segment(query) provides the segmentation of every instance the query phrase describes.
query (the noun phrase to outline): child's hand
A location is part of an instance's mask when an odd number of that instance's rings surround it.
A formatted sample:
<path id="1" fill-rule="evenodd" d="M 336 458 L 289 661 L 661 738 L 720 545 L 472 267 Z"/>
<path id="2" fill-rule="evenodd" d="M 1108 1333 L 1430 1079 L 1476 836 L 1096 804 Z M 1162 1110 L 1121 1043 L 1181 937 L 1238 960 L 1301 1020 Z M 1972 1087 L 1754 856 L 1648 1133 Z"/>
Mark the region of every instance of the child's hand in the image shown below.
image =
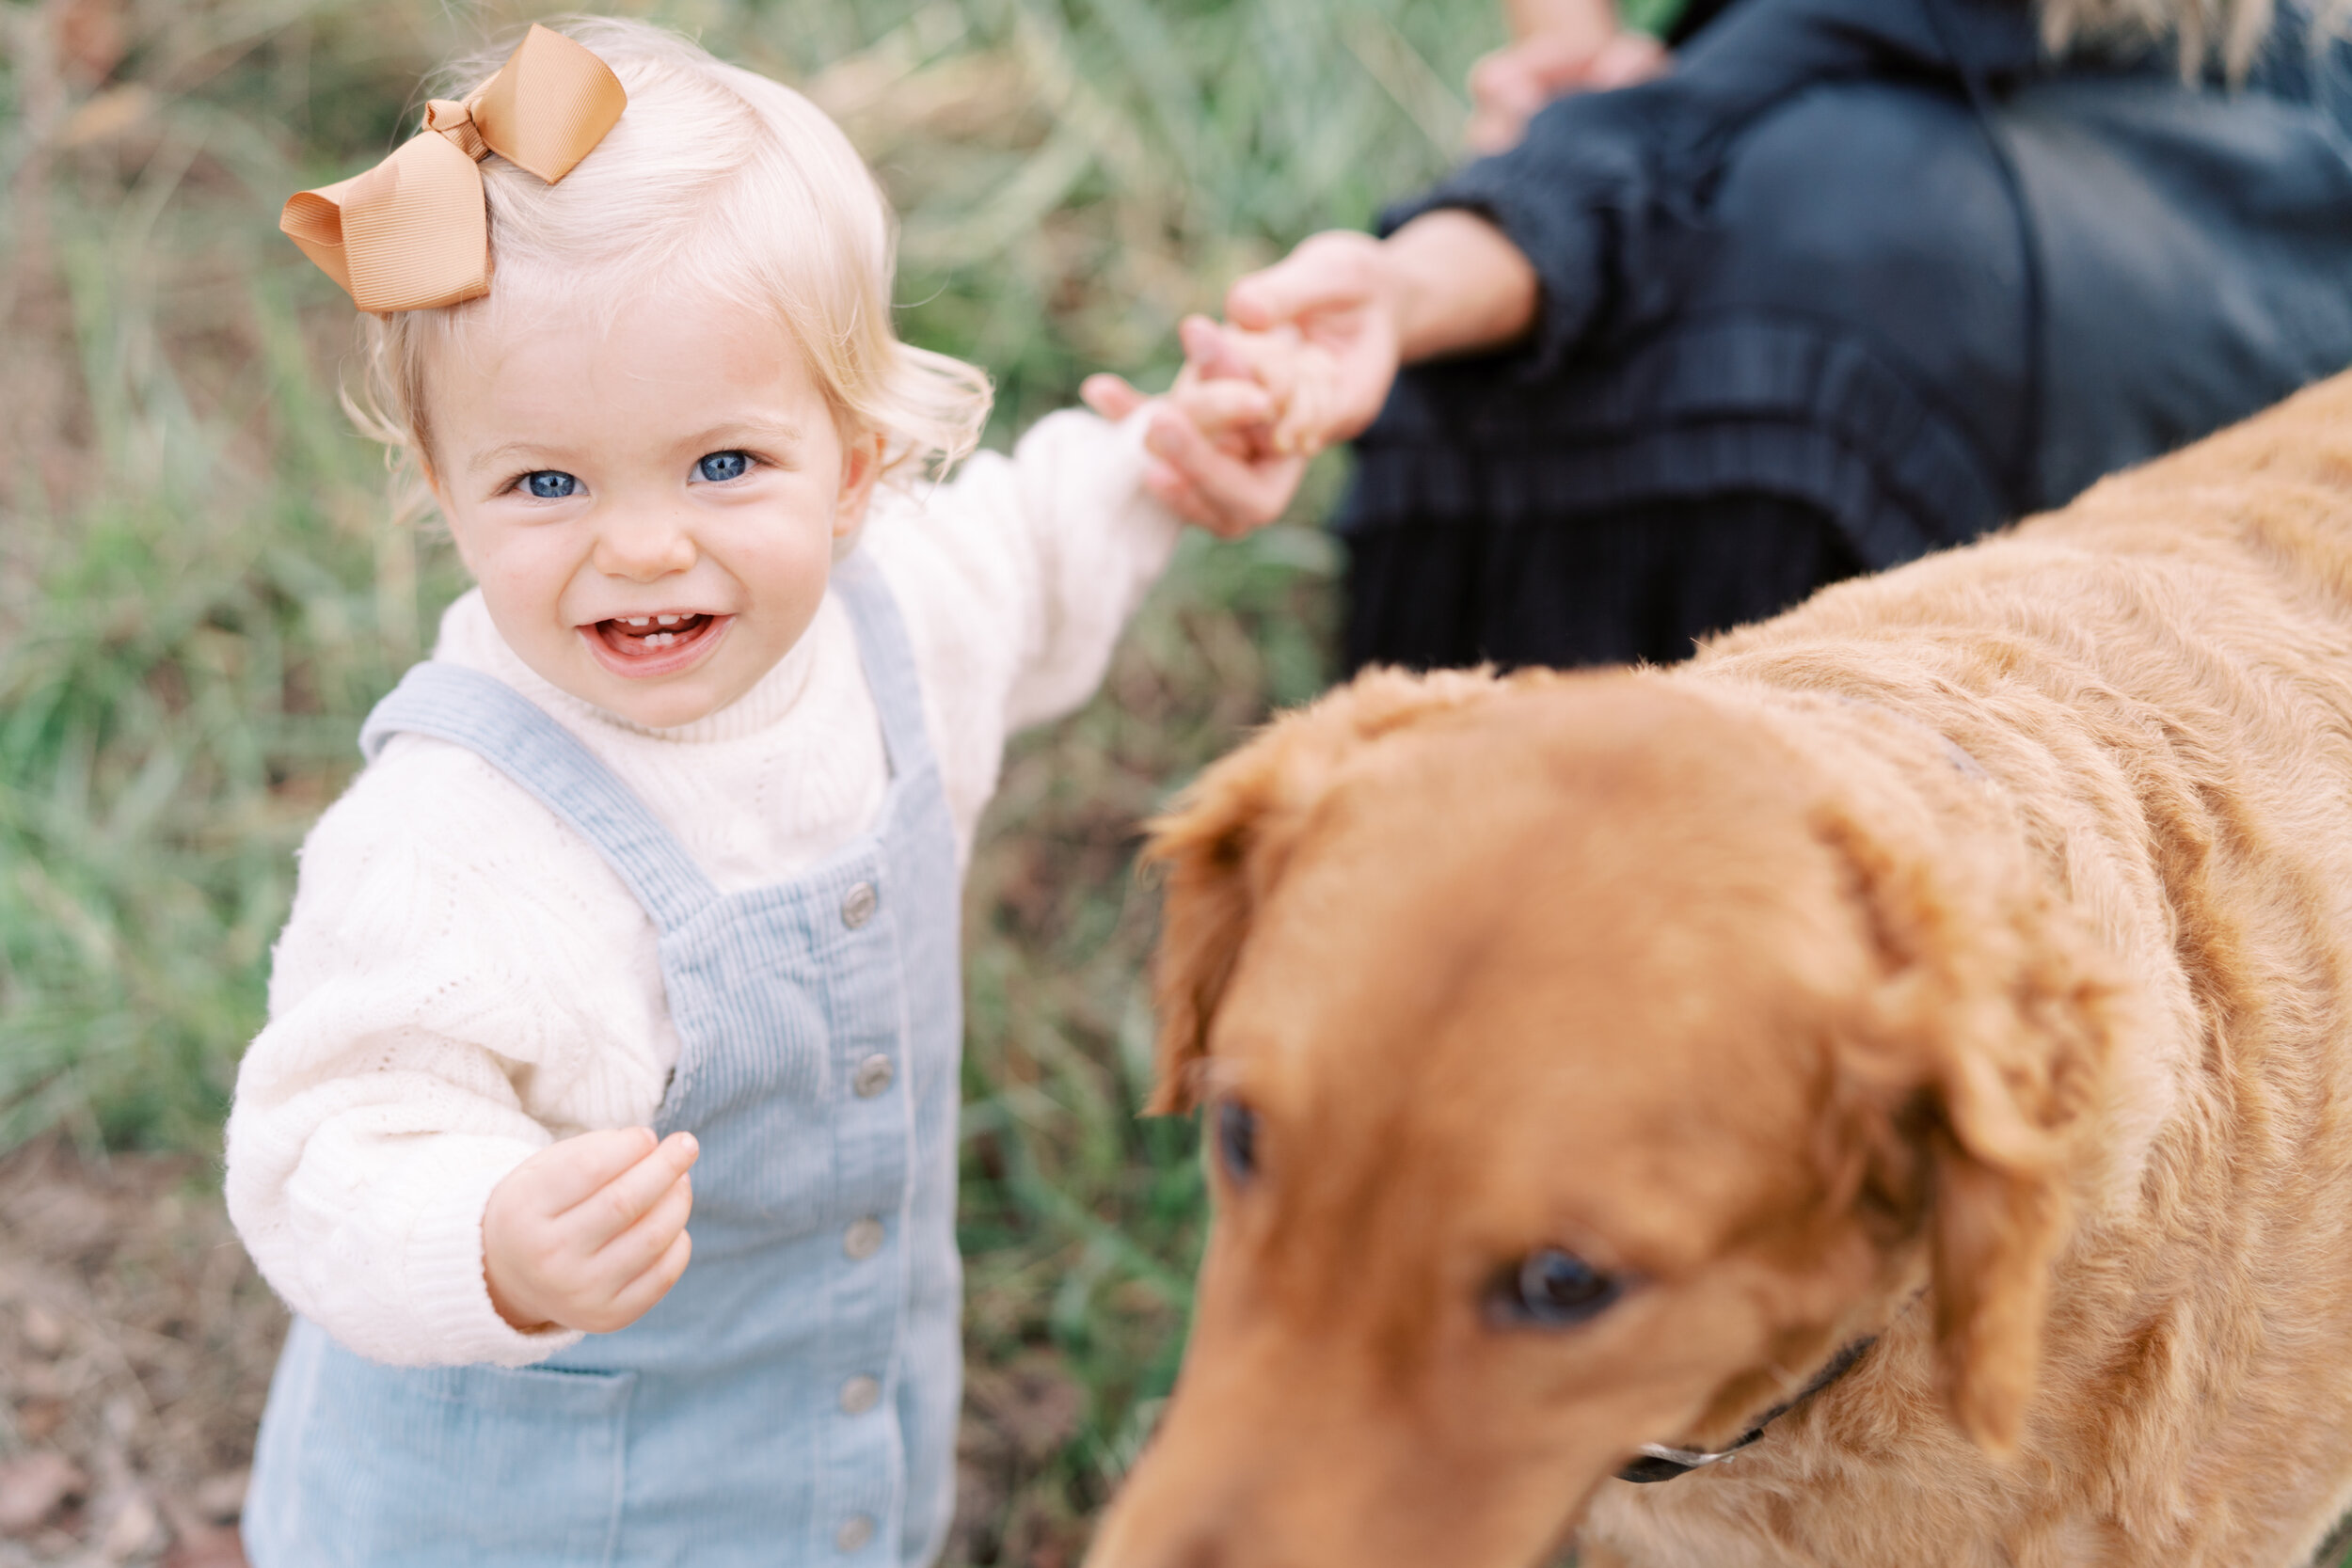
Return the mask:
<path id="1" fill-rule="evenodd" d="M 1279 517 L 1295 494 L 1316 444 L 1292 429 L 1287 400 L 1298 399 L 1301 411 L 1312 408 L 1321 393 L 1312 372 L 1299 366 L 1297 335 L 1245 334 L 1196 315 L 1181 324 L 1187 362 L 1172 388 L 1159 400 L 1147 433 L 1146 487 L 1174 512 L 1221 537 L 1237 538 Z M 1099 373 L 1083 384 L 1082 396 L 1099 414 L 1119 420 L 1152 400 L 1118 376 Z"/>
<path id="2" fill-rule="evenodd" d="M 662 1298 L 684 1272 L 691 1250 L 685 1227 L 691 1207 L 690 1169 L 699 1154 L 693 1135 L 680 1132 L 658 1143 L 649 1128 L 589 1132 L 552 1145 L 517 1166 L 492 1192 L 483 1221 L 485 1273 L 494 1307 L 510 1324 L 528 1333 L 553 1325 L 596 1333 L 612 1333 L 634 1322 Z"/>
<path id="3" fill-rule="evenodd" d="M 1245 436 L 1258 451 L 1310 458 L 1354 430 L 1342 430 L 1340 368 L 1330 349 L 1286 320 L 1258 332 L 1196 316 L 1184 321 L 1180 330 L 1188 359 L 1168 397 L 1207 431 L 1207 420 L 1219 420 L 1227 441 Z M 1271 412 L 1247 431 L 1238 429 L 1244 405 L 1234 394 L 1251 384 L 1261 389 Z"/>

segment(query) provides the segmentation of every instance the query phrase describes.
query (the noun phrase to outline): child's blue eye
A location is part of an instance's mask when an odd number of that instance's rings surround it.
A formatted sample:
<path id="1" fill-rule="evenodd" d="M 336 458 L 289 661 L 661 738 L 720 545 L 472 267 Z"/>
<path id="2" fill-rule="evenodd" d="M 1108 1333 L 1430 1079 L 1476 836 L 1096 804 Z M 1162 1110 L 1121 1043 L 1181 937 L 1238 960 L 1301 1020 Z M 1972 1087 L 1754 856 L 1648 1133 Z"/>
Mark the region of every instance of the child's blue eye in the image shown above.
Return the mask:
<path id="1" fill-rule="evenodd" d="M 748 454 L 738 450 L 706 454 L 698 461 L 697 473 L 702 480 L 722 483 L 739 479 L 748 472 L 752 461 Z"/>
<path id="2" fill-rule="evenodd" d="M 530 494 L 539 499 L 564 499 L 574 495 L 578 488 L 578 481 L 574 476 L 559 470 L 538 470 L 525 476 L 524 483 Z"/>

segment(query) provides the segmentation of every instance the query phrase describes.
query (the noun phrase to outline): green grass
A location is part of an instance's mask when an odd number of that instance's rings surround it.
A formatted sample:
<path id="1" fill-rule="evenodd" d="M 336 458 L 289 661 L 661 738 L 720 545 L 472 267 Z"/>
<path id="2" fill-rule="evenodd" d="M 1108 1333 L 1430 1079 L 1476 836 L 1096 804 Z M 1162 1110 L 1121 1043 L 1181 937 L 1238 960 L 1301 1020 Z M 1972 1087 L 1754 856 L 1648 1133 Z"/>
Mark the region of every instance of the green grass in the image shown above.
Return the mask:
<path id="1" fill-rule="evenodd" d="M 269 945 L 287 911 L 299 837 L 351 773 L 358 720 L 416 656 L 461 579 L 445 544 L 389 520 L 377 453 L 349 432 L 334 396 L 349 307 L 274 231 L 286 193 L 358 168 L 406 131 L 418 75 L 467 31 L 437 7 L 384 0 L 199 0 L 166 7 L 79 6 L 84 24 L 60 49 L 31 7 L 2 7 L 0 442 L 0 1148 L 56 1129 L 90 1147 L 215 1149 L 239 1053 L 262 1018 Z M 687 26 L 722 53 L 801 85 L 847 125 L 901 205 L 903 331 L 990 367 L 1002 386 L 993 441 L 1072 399 L 1078 376 L 1102 366 L 1164 378 L 1177 319 L 1315 227 L 1359 222 L 1443 166 L 1461 117 L 1461 72 L 1500 34 L 1499 6 L 1413 0 L 682 0 L 625 8 Z M 1066 1561 L 1090 1511 L 1131 1458 L 1175 1368 L 1202 1212 L 1190 1125 L 1138 1121 L 1152 1023 L 1142 977 L 1155 911 L 1129 875 L 1139 819 L 1275 706 L 1311 697 L 1327 675 L 1333 551 L 1310 526 L 1291 525 L 1237 546 L 1192 541 L 1133 631 L 1095 705 L 1016 746 L 971 875 L 963 1231 L 969 1260 L 975 1420 L 961 1560 Z M 1327 467 L 1298 515 L 1310 519 L 1338 477 Z"/>

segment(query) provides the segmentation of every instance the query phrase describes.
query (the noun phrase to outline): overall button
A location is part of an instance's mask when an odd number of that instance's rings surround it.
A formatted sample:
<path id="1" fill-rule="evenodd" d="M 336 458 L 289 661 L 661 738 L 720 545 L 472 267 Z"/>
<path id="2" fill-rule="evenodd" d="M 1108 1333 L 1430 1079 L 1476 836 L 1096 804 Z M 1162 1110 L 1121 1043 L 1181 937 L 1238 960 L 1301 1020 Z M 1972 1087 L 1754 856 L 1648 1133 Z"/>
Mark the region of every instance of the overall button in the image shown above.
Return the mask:
<path id="1" fill-rule="evenodd" d="M 843 1238 L 843 1251 L 850 1259 L 861 1261 L 870 1258 L 882 1248 L 885 1240 L 885 1229 L 880 1219 L 866 1217 L 854 1221 L 846 1228 Z"/>
<path id="2" fill-rule="evenodd" d="M 837 1528 L 835 1538 L 836 1545 L 843 1553 L 853 1553 L 862 1549 L 872 1540 L 874 1533 L 874 1522 L 868 1515 L 855 1514 L 844 1521 Z"/>
<path id="3" fill-rule="evenodd" d="M 857 1097 L 870 1099 L 887 1090 L 895 1080 L 895 1065 L 889 1054 L 876 1053 L 864 1058 L 854 1070 L 851 1085 Z"/>
<path id="4" fill-rule="evenodd" d="M 860 1373 L 846 1380 L 839 1391 L 839 1406 L 843 1413 L 851 1416 L 862 1415 L 873 1409 L 880 1400 L 881 1386 L 877 1379 Z"/>
<path id="5" fill-rule="evenodd" d="M 841 909 L 841 917 L 845 926 L 851 930 L 862 928 L 872 919 L 879 907 L 879 894 L 871 882 L 860 881 L 851 887 L 845 896 Z"/>

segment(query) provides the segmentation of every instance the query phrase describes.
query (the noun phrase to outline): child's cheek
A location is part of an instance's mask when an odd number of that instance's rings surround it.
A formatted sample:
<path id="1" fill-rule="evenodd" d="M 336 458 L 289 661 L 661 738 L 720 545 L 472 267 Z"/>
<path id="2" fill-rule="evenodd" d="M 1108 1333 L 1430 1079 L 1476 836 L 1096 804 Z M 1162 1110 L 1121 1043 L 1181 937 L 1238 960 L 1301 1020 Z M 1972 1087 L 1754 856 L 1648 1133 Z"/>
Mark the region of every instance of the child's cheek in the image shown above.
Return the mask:
<path id="1" fill-rule="evenodd" d="M 453 530 L 462 560 L 481 590 L 500 631 L 518 647 L 546 636 L 567 637 L 571 623 L 563 601 L 576 575 L 578 549 L 568 546 L 564 529 L 502 526 L 498 519 L 476 516 L 474 528 Z"/>

